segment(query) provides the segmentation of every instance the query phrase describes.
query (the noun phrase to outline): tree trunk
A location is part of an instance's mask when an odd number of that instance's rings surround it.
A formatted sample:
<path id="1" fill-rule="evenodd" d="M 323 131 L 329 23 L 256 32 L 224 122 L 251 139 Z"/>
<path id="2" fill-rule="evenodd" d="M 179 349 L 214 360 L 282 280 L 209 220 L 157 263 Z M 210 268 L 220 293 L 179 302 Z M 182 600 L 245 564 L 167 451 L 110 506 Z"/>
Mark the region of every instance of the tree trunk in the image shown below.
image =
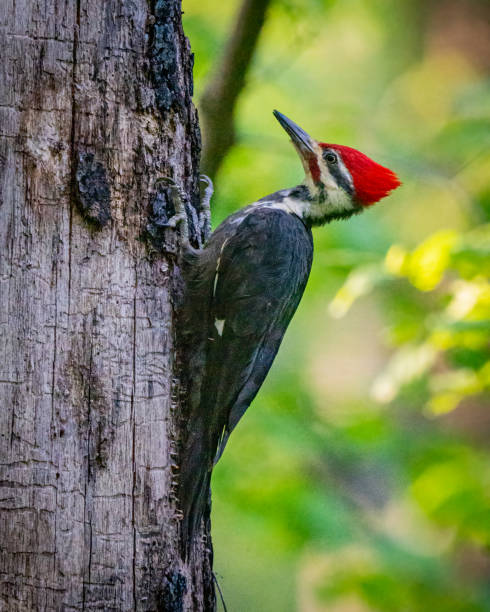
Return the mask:
<path id="1" fill-rule="evenodd" d="M 179 350 L 175 332 L 175 297 L 180 290 L 177 260 L 178 235 L 163 225 L 172 212 L 169 197 L 155 190 L 155 178 L 170 175 L 186 189 L 194 208 L 198 207 L 199 128 L 192 101 L 192 56 L 182 31 L 180 0 L 1 0 L 0 9 L 0 610 L 209 610 L 214 608 L 209 533 L 197 547 L 189 564 L 180 559 L 178 505 L 175 495 L 182 402 L 185 392 L 180 383 Z"/>

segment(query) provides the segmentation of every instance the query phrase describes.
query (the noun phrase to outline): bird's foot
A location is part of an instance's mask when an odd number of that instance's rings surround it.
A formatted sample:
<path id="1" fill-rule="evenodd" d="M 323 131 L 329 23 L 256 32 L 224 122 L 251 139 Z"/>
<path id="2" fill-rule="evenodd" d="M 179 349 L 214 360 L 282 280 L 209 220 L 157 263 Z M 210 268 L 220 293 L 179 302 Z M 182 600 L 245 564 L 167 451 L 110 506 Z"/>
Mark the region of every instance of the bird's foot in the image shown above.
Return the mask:
<path id="1" fill-rule="evenodd" d="M 155 185 L 158 189 L 159 186 L 169 191 L 172 203 L 174 207 L 174 214 L 166 222 L 163 226 L 173 229 L 180 227 L 181 242 L 184 250 L 192 250 L 189 239 L 190 235 L 189 224 L 186 207 L 187 197 L 183 189 L 170 177 L 164 176 L 156 180 Z M 199 247 L 201 248 L 202 236 L 205 242 L 211 233 L 211 224 L 210 201 L 214 192 L 213 184 L 210 178 L 205 175 L 201 175 L 199 180 L 205 184 L 201 204 L 201 209 L 198 219 L 194 216 L 194 223 L 198 222 L 199 226 L 199 233 L 198 237 Z"/>
<path id="2" fill-rule="evenodd" d="M 185 192 L 172 178 L 164 176 L 157 179 L 154 185 L 157 187 L 161 185 L 165 188 L 169 190 L 174 208 L 174 215 L 169 218 L 164 227 L 166 227 L 174 229 L 180 227 L 181 242 L 184 249 L 190 248 L 189 237 L 189 231 L 188 220 L 185 203 L 187 199 Z"/>
<path id="3" fill-rule="evenodd" d="M 201 233 L 206 241 L 211 233 L 211 219 L 210 202 L 214 192 L 214 188 L 212 180 L 207 175 L 201 174 L 200 177 L 200 181 L 206 185 L 201 200 L 201 211 L 199 216 L 199 220 Z"/>

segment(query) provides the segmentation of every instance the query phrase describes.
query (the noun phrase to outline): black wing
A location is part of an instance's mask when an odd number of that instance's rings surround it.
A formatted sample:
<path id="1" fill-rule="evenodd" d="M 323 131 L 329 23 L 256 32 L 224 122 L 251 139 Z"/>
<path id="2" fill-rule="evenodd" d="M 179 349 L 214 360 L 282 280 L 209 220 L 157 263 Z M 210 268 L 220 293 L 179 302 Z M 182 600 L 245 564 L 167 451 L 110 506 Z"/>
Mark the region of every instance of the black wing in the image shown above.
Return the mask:
<path id="1" fill-rule="evenodd" d="M 311 233 L 297 217 L 283 211 L 264 207 L 249 214 L 241 224 L 238 231 L 224 246 L 217 269 L 211 313 L 213 326 L 206 366 L 206 374 L 201 405 L 208 409 L 213 431 L 221 430 L 223 437 L 218 453 L 222 453 L 228 437 L 254 398 L 268 373 L 288 325 L 300 301 L 310 272 L 313 249 Z"/>
<path id="2" fill-rule="evenodd" d="M 278 209 L 258 207 L 243 219 L 235 232 L 217 231 L 216 236 L 226 236 L 219 252 L 212 289 L 212 299 L 209 310 L 208 337 L 205 371 L 202 382 L 199 415 L 202 424 L 195 429 L 202 434 L 193 438 L 191 431 L 187 460 L 191 473 L 183 484 L 189 504 L 189 526 L 191 534 L 199 522 L 207 499 L 210 473 L 214 461 L 220 457 L 230 434 L 254 398 L 268 373 L 288 325 L 300 301 L 310 272 L 313 250 L 311 233 L 298 217 Z"/>

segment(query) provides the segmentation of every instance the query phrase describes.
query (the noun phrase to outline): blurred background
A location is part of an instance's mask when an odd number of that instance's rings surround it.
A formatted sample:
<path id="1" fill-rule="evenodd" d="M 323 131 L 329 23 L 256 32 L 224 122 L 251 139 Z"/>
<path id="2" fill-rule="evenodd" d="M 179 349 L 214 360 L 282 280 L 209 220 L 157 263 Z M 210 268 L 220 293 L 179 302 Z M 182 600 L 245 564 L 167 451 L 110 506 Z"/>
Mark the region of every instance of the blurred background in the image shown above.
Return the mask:
<path id="1" fill-rule="evenodd" d="M 392 196 L 355 218 L 316 229 L 313 271 L 305 295 L 265 384 L 233 435 L 213 477 L 213 526 L 215 570 L 230 612 L 490 611 L 490 179 L 490 2 L 486 0 L 254 0 L 184 0 L 184 27 L 195 55 L 195 96 L 204 130 L 204 166 L 216 179 L 213 228 L 232 211 L 278 189 L 292 186 L 302 180 L 301 166 L 288 139 L 271 114 L 276 107 L 318 139 L 353 146 L 396 171 L 404 184 Z"/>

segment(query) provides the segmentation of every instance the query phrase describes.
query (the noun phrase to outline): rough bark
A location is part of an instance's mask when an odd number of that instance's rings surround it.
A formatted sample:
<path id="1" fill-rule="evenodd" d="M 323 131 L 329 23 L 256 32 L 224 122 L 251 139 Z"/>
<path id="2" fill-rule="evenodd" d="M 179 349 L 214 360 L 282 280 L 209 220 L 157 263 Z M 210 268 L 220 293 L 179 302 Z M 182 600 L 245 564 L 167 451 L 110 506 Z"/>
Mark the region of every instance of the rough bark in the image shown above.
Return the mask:
<path id="1" fill-rule="evenodd" d="M 180 0 L 1 0 L 0 13 L 0 610 L 208 610 L 214 607 L 209 539 L 204 538 L 188 565 L 180 560 L 175 482 L 182 397 L 175 327 L 174 297 L 178 292 L 177 237 L 163 225 L 172 211 L 165 193 L 155 193 L 154 179 L 169 174 L 187 189 L 191 202 L 197 207 L 199 138 L 197 119 L 191 102 L 192 56 L 182 31 Z"/>

